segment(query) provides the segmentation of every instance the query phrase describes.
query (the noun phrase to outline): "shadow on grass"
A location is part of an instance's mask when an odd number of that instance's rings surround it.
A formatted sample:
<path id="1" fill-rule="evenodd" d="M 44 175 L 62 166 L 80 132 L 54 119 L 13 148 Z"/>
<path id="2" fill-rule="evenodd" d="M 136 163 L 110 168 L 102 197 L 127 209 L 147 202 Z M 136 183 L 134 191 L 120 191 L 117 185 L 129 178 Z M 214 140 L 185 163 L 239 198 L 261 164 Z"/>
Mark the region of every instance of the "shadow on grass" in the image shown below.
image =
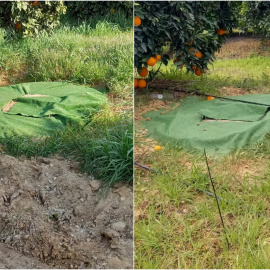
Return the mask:
<path id="1" fill-rule="evenodd" d="M 71 27 L 79 27 L 82 25 L 86 25 L 90 28 L 95 29 L 97 25 L 101 22 L 106 22 L 107 25 L 110 25 L 118 28 L 122 31 L 129 31 L 132 27 L 133 29 L 133 16 L 126 16 L 125 12 L 119 11 L 115 13 L 112 13 L 105 15 L 107 16 L 102 16 L 98 15 L 89 17 L 89 19 L 85 21 L 86 20 L 82 20 L 76 19 L 70 14 L 62 15 L 61 20 L 61 25 Z"/>

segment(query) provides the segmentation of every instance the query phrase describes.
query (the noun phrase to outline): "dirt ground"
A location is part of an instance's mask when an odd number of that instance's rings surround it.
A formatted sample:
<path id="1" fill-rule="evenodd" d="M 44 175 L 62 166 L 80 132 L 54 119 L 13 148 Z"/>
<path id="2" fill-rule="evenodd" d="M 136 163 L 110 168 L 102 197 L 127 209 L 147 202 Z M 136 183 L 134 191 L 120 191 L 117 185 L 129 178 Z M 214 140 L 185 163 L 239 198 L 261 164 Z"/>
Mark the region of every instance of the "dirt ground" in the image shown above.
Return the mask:
<path id="1" fill-rule="evenodd" d="M 220 51 L 215 54 L 218 59 L 235 58 L 245 58 L 253 54 L 257 56 L 270 56 L 270 40 L 262 40 L 261 38 L 254 36 L 255 37 L 251 36 L 250 37 L 246 36 L 232 36 L 227 39 L 227 41 L 223 45 Z"/>
<path id="2" fill-rule="evenodd" d="M 0 87 L 8 85 L 9 83 L 7 77 L 3 74 L 5 73 L 1 73 L 0 71 Z"/>
<path id="3" fill-rule="evenodd" d="M 75 163 L 69 160 L 58 158 L 39 158 L 30 160 L 22 157 L 20 160 L 0 153 L 0 268 L 78 268 L 91 268 L 95 269 L 118 268 L 133 268 L 133 193 L 131 187 L 123 184 L 119 184 L 110 190 L 108 194 L 102 198 L 97 190 L 101 182 L 79 172 Z"/>

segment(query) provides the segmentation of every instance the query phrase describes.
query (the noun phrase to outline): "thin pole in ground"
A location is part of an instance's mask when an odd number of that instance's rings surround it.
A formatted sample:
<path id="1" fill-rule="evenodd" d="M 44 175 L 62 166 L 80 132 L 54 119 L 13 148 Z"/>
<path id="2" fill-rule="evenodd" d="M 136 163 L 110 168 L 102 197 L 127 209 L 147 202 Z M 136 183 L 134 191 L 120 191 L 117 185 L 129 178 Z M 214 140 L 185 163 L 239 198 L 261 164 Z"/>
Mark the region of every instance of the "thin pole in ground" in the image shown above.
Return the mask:
<path id="1" fill-rule="evenodd" d="M 221 221 L 223 227 L 226 240 L 228 247 L 229 250 L 230 246 L 227 236 L 225 227 L 223 219 L 220 208 L 217 195 L 216 192 L 213 180 L 213 178 L 212 178 L 209 166 L 207 157 L 205 148 L 204 151 L 204 153 L 207 167 L 209 176 L 211 182 L 215 197 L 219 213 Z"/>

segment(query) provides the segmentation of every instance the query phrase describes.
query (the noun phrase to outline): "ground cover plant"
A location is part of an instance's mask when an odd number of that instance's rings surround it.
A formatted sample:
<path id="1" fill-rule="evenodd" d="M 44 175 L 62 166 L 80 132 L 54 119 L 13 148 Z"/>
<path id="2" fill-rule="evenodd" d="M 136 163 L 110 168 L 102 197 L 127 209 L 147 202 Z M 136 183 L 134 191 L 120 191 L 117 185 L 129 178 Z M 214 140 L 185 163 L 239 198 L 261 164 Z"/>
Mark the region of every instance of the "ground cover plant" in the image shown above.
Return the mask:
<path id="1" fill-rule="evenodd" d="M 216 60 L 202 76 L 198 76 L 192 72 L 186 73 L 187 69 L 176 69 L 174 62 L 175 53 L 171 52 L 168 45 L 163 47 L 162 52 L 168 54 L 170 59 L 167 65 L 161 65 L 155 81 L 148 77 L 148 87 L 144 89 L 137 89 L 135 93 L 135 124 L 136 128 L 135 147 L 135 211 L 135 259 L 136 267 L 141 269 L 204 268 L 263 268 L 269 266 L 269 259 L 267 255 L 269 250 L 269 170 L 270 166 L 269 155 L 269 134 L 259 143 L 254 143 L 252 148 L 240 150 L 224 156 L 208 156 L 211 173 L 213 177 L 226 230 L 226 234 L 230 244 L 228 248 L 207 170 L 205 158 L 202 154 L 193 154 L 184 150 L 182 146 L 173 144 L 169 141 L 162 144 L 146 136 L 148 132 L 140 121 L 151 121 L 151 117 L 145 119 L 144 113 L 161 109 L 168 111 L 181 102 L 183 98 L 195 95 L 194 91 L 219 96 L 234 96 L 265 93 L 269 95 L 270 91 L 268 80 L 270 74 L 269 65 L 269 41 L 262 36 L 236 36 L 232 34 L 222 46 L 220 51 L 215 53 Z M 163 99 L 154 98 L 153 94 L 163 94 Z M 153 72 L 155 73 L 159 67 L 154 65 Z"/>

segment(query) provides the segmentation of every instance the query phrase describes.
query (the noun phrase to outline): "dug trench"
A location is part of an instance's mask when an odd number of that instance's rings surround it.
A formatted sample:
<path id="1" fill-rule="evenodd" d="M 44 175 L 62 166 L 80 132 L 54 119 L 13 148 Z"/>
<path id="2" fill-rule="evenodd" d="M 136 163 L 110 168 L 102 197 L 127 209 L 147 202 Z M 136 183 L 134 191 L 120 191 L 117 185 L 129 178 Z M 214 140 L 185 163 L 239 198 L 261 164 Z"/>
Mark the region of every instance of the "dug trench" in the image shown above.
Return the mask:
<path id="1" fill-rule="evenodd" d="M 108 191 L 107 195 L 101 196 L 98 190 L 102 182 L 78 171 L 77 164 L 70 160 L 59 158 L 37 158 L 28 159 L 23 157 L 19 159 L 9 156 L 0 153 L 0 268 L 91 268 L 95 269 L 118 268 L 133 268 L 133 194 L 131 186 L 119 183 Z"/>

